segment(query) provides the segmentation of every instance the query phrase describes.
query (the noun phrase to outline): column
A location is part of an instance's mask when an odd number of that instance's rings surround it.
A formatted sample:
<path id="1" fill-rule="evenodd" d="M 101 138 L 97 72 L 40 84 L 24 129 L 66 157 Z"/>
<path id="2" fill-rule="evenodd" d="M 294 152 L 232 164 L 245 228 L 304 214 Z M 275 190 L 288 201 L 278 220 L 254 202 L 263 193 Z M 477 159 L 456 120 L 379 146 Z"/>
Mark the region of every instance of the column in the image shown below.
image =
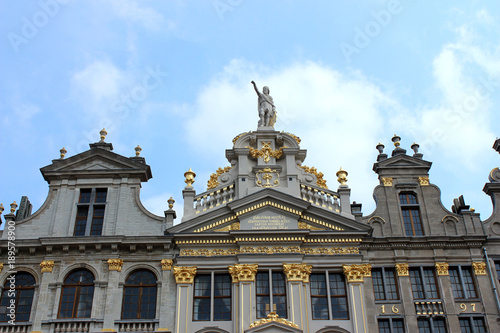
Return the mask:
<path id="1" fill-rule="evenodd" d="M 413 298 L 410 278 L 409 273 L 409 263 L 396 263 L 395 265 L 397 273 L 401 288 L 400 291 L 400 296 L 402 303 L 402 307 L 404 311 L 406 325 L 410 332 L 417 332 L 418 330 L 417 322 L 416 318 L 415 305 Z"/>
<path id="2" fill-rule="evenodd" d="M 312 269 L 312 265 L 302 264 L 287 264 L 283 263 L 283 270 L 287 278 L 288 286 L 289 290 L 288 295 L 288 301 L 290 305 L 290 318 L 292 322 L 300 327 L 301 330 L 308 331 L 308 317 L 307 319 L 308 309 L 307 295 L 306 291 Z"/>
<path id="3" fill-rule="evenodd" d="M 115 332 L 115 322 L 114 324 L 115 319 L 121 318 L 121 306 L 123 294 L 123 287 L 119 286 L 120 273 L 123 265 L 123 259 L 110 259 L 107 261 L 109 270 L 108 275 L 108 282 L 107 293 L 105 303 L 104 319 L 102 332 Z"/>
<path id="4" fill-rule="evenodd" d="M 461 330 L 460 327 L 457 314 L 456 305 L 451 284 L 451 281 L 449 277 L 449 264 L 446 262 L 436 262 L 435 265 L 437 275 L 439 283 L 443 289 L 440 292 L 443 303 L 443 308 L 446 315 L 450 332 L 458 332 Z"/>
<path id="5" fill-rule="evenodd" d="M 192 293 L 191 289 L 197 270 L 197 266 L 188 267 L 184 266 L 182 267 L 173 267 L 173 273 L 176 280 L 177 286 L 176 312 L 175 323 L 175 333 L 191 333 L 190 326 L 192 310 L 192 304 L 190 300 L 192 299 Z"/>
<path id="6" fill-rule="evenodd" d="M 235 310 L 234 312 L 236 316 L 234 323 L 234 332 L 243 333 L 256 318 L 255 307 L 252 302 L 254 298 L 254 293 L 255 276 L 257 272 L 258 264 L 236 264 L 233 266 L 229 266 L 228 269 L 232 277 L 232 281 L 234 285 L 235 305 Z"/>
<path id="7" fill-rule="evenodd" d="M 347 281 L 350 297 L 349 301 L 351 308 L 353 327 L 353 333 L 367 333 L 368 331 L 364 297 L 363 282 L 363 278 L 371 276 L 371 264 L 354 264 L 352 265 L 343 265 L 343 270 Z"/>
<path id="8" fill-rule="evenodd" d="M 174 327 L 176 307 L 175 306 L 175 300 L 173 303 L 171 297 L 175 294 L 175 290 L 176 286 L 172 280 L 173 277 L 171 273 L 173 264 L 173 259 L 162 259 L 160 263 L 162 268 L 162 285 L 160 298 L 159 323 L 159 329 L 156 331 L 173 331 Z"/>
<path id="9" fill-rule="evenodd" d="M 35 317 L 33 321 L 32 329 L 32 333 L 37 332 L 41 332 L 42 328 L 42 321 L 48 319 L 47 312 L 48 307 L 49 309 L 49 301 L 50 297 L 49 288 L 49 283 L 53 282 L 53 278 L 52 273 L 54 266 L 54 261 L 45 260 L 40 263 L 41 271 L 41 276 L 39 290 L 39 295 L 37 304 L 33 304 L 33 307 L 36 308 Z"/>

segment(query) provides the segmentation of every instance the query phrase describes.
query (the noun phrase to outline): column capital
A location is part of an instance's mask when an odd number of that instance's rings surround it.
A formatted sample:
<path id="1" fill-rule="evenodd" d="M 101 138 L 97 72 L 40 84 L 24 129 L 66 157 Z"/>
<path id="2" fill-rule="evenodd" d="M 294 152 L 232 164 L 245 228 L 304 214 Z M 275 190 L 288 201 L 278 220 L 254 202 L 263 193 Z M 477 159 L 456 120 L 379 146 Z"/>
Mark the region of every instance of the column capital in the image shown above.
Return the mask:
<path id="1" fill-rule="evenodd" d="M 472 262 L 472 266 L 474 269 L 475 275 L 486 275 L 486 263 L 484 262 Z"/>
<path id="2" fill-rule="evenodd" d="M 283 269 L 288 281 L 300 281 L 305 283 L 309 283 L 309 277 L 311 273 L 312 269 L 312 265 L 302 264 L 289 264 L 283 263 Z"/>
<path id="3" fill-rule="evenodd" d="M 160 263 L 163 271 L 167 270 L 171 270 L 173 265 L 173 259 L 162 259 Z"/>
<path id="4" fill-rule="evenodd" d="M 255 276 L 257 272 L 258 266 L 258 264 L 236 264 L 233 266 L 228 266 L 228 270 L 232 277 L 232 281 L 233 283 L 237 283 L 241 281 L 249 281 L 251 282 L 255 280 Z"/>
<path id="5" fill-rule="evenodd" d="M 449 264 L 446 262 L 437 262 L 436 261 L 435 266 L 438 276 L 448 276 L 449 274 Z"/>
<path id="6" fill-rule="evenodd" d="M 397 272 L 398 276 L 409 276 L 409 264 L 407 263 L 396 263 L 395 265 Z"/>
<path id="7" fill-rule="evenodd" d="M 49 260 L 45 260 L 40 263 L 41 271 L 43 273 L 47 272 L 51 273 L 53 270 L 54 265 L 55 265 L 54 261 Z"/>
<path id="8" fill-rule="evenodd" d="M 188 284 L 192 284 L 195 276 L 197 272 L 197 267 L 195 266 L 187 267 L 189 266 L 184 266 L 180 267 L 176 266 L 174 267 L 173 268 L 173 273 L 175 277 L 176 281 L 177 284 L 184 283 Z"/>
<path id="9" fill-rule="evenodd" d="M 123 260 L 121 259 L 108 259 L 107 264 L 108 262 L 109 271 L 116 271 L 120 272 L 122 268 L 123 264 Z"/>
<path id="10" fill-rule="evenodd" d="M 353 264 L 351 265 L 343 265 L 343 270 L 346 277 L 348 283 L 355 282 L 364 282 L 363 279 L 365 277 L 371 277 L 371 264 Z"/>

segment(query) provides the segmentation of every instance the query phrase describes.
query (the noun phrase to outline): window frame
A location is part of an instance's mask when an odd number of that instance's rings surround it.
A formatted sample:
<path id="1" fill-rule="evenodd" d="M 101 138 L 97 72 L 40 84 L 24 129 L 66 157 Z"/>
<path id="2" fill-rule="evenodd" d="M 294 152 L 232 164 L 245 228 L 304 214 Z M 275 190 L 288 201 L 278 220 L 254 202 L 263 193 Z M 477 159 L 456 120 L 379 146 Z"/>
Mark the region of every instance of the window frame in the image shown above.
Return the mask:
<path id="1" fill-rule="evenodd" d="M 58 319 L 70 319 L 91 318 L 94 299 L 95 285 L 95 276 L 93 272 L 86 268 L 80 268 L 70 271 L 65 277 L 62 285 L 57 316 Z M 79 317 L 78 314 L 79 306 L 82 301 L 80 298 L 82 289 L 82 287 L 89 287 L 92 286 L 92 298 L 89 316 Z M 75 291 L 73 295 L 73 304 L 71 312 L 71 317 L 61 317 L 61 307 L 62 306 L 65 294 L 64 293 L 65 289 L 69 289 L 70 288 L 75 288 Z M 92 283 L 80 283 L 82 282 L 74 283 L 67 283 L 67 280 L 73 275 L 83 271 L 88 272 L 92 278 Z M 64 303 L 69 303 L 68 301 Z"/>
<path id="2" fill-rule="evenodd" d="M 265 270 L 259 270 L 256 275 L 255 280 L 255 288 L 256 314 L 256 318 L 259 319 L 265 318 L 269 313 L 274 312 L 278 314 L 280 318 L 288 318 L 289 313 L 288 308 L 287 285 L 287 279 L 283 271 L 270 269 Z M 258 294 L 258 276 L 264 274 L 268 274 L 268 294 Z M 265 316 L 261 317 L 259 315 L 258 304 L 259 306 L 259 297 L 269 297 L 269 308 L 265 307 L 264 310 Z M 274 274 L 281 276 L 283 284 L 284 293 L 275 293 L 273 285 L 274 283 Z M 274 297 L 284 297 L 285 301 L 284 310 L 278 310 L 276 304 L 274 301 Z M 285 311 L 285 316 L 280 315 L 280 311 Z"/>
<path id="3" fill-rule="evenodd" d="M 145 319 L 149 320 L 156 319 L 156 316 L 158 308 L 158 277 L 152 270 L 144 268 L 140 268 L 132 271 L 128 275 L 125 280 L 123 287 L 122 304 L 121 309 L 121 313 L 120 320 L 132 320 Z M 131 291 L 133 287 L 139 289 L 136 314 L 138 316 L 135 318 L 124 318 L 124 308 L 126 303 L 124 298 L 132 295 L 126 295 L 127 288 Z M 144 288 L 150 288 L 154 287 L 155 292 L 154 303 L 154 314 L 152 318 L 142 318 L 142 308 L 143 302 L 142 298 L 144 290 Z M 148 284 L 143 284 L 142 282 L 138 284 L 127 284 L 127 281 L 131 278 L 133 274 L 139 273 L 141 272 L 147 272 L 151 274 L 154 279 L 154 283 Z"/>
<path id="4" fill-rule="evenodd" d="M 439 282 L 437 278 L 436 272 L 434 267 L 426 266 L 420 266 L 416 267 L 409 267 L 410 283 L 412 291 L 412 297 L 414 301 L 421 300 L 436 300 L 441 299 L 442 292 L 440 290 Z M 422 291 L 425 297 L 421 298 L 416 298 L 415 293 L 412 272 L 417 271 L 419 272 L 419 277 L 421 281 Z M 436 288 L 437 297 L 429 297 L 429 295 L 433 291 L 428 289 L 428 283 L 425 282 L 425 272 L 432 272 L 434 280 L 434 284 Z"/>
<path id="5" fill-rule="evenodd" d="M 328 271 L 311 273 L 310 278 L 310 288 L 309 292 L 311 300 L 311 318 L 314 320 L 350 320 L 351 316 L 349 302 L 349 294 L 347 280 L 344 273 L 335 271 Z M 325 319 L 321 318 L 314 318 L 313 297 L 319 297 L 323 298 L 326 296 L 313 296 L 312 291 L 311 293 L 312 285 L 311 276 L 317 276 L 323 275 L 325 278 L 326 293 L 328 314 L 328 318 Z M 346 306 L 347 318 L 338 318 L 334 315 L 333 311 L 332 298 L 345 298 Z M 344 295 L 332 295 L 330 275 L 337 275 L 341 277 L 344 285 Z"/>
<path id="6" fill-rule="evenodd" d="M 10 305 L 10 299 L 15 299 L 15 306 L 16 322 L 26 322 L 30 321 L 31 314 L 33 306 L 33 302 L 36 288 L 37 284 L 34 275 L 28 272 L 24 271 L 19 271 L 12 275 L 16 275 L 15 282 L 15 297 L 9 297 L 9 293 L 11 292 L 11 289 L 6 287 L 11 282 L 7 278 L 11 276 L 11 273 L 5 278 L 4 283 L 4 288 L 0 294 L 0 305 L 5 298 Z M 20 299 L 24 300 L 31 298 L 31 301 L 29 307 L 29 311 L 21 313 L 25 316 L 27 314 L 28 319 L 20 319 L 18 308 Z M 18 285 L 18 275 L 26 275 L 33 279 L 33 284 L 22 285 Z M 5 321 L 0 319 L 0 322 L 4 323 L 9 321 L 11 319 L 7 315 L 7 310 L 5 316 Z M 27 296 L 22 294 L 28 293 L 32 290 L 32 294 Z M 1 314 L 2 316 L 5 314 Z"/>
<path id="7" fill-rule="evenodd" d="M 467 300 L 471 299 L 474 300 L 479 298 L 477 282 L 474 276 L 471 266 L 461 265 L 463 266 L 453 266 L 449 267 L 450 283 L 452 288 L 453 294 L 455 300 Z M 451 276 L 451 270 L 457 270 L 458 274 L 458 278 L 463 296 L 464 297 L 455 297 L 456 291 L 454 287 L 455 283 L 451 281 L 452 277 Z M 470 278 L 471 278 L 475 296 L 470 296 L 470 289 L 466 288 L 466 284 L 465 279 L 463 274 L 463 270 L 468 270 L 470 274 Z"/>
<path id="8" fill-rule="evenodd" d="M 374 294 L 374 298 L 375 302 L 387 302 L 400 301 L 400 293 L 399 280 L 395 268 L 391 267 L 376 267 L 372 269 L 372 281 Z M 375 290 L 375 283 L 374 272 L 376 272 L 380 270 L 381 274 L 382 284 L 384 299 L 378 299 L 377 294 Z M 391 271 L 394 275 L 394 282 L 395 288 L 396 298 L 389 298 L 388 296 L 392 293 L 388 289 L 388 285 L 386 272 Z"/>
<path id="9" fill-rule="evenodd" d="M 422 217 L 420 210 L 420 206 L 416 192 L 406 191 L 402 191 L 398 193 L 398 204 L 400 208 L 403 226 L 404 233 L 406 237 L 416 237 L 425 236 L 425 232 L 423 224 Z M 413 213 L 417 214 L 419 221 L 418 223 L 422 234 L 417 234 L 416 229 L 417 222 L 414 221 L 414 217 Z M 409 223 L 411 226 L 412 235 L 408 234 L 407 225 L 407 218 L 409 218 Z M 402 197 L 400 197 L 404 195 L 406 200 L 402 204 Z M 410 196 L 415 200 L 412 204 Z M 407 211 L 408 216 L 404 215 Z"/>
<path id="10" fill-rule="evenodd" d="M 436 321 L 443 321 L 445 330 L 445 333 L 449 333 L 448 325 L 446 319 L 447 318 L 443 316 L 435 317 L 421 316 L 417 318 L 417 328 L 419 333 L 422 331 L 420 331 L 419 322 L 425 321 L 429 322 L 429 331 L 424 331 L 424 333 L 437 333 L 440 332 L 436 330 L 439 328 L 434 327 Z"/>
<path id="11" fill-rule="evenodd" d="M 380 333 L 380 323 L 381 321 L 385 321 L 389 322 L 389 329 L 390 333 L 395 333 L 397 332 L 394 327 L 394 321 L 402 322 L 403 324 L 403 333 L 406 332 L 406 327 L 404 317 L 381 317 L 377 318 L 377 327 Z"/>
<path id="12" fill-rule="evenodd" d="M 458 316 L 460 329 L 462 330 L 461 320 L 467 320 L 469 323 L 472 333 L 480 333 L 478 329 L 475 325 L 475 320 L 480 319 L 481 319 L 484 325 L 485 331 L 485 332 L 489 332 L 487 322 L 485 316 L 470 315 L 468 316 Z"/>
<path id="13" fill-rule="evenodd" d="M 76 204 L 76 211 L 75 224 L 73 230 L 73 236 L 77 237 L 90 236 L 98 236 L 102 235 L 106 211 L 106 207 L 108 196 L 108 188 L 102 188 L 79 188 L 78 202 Z M 84 225 L 84 231 L 82 235 L 81 230 L 76 230 L 80 225 Z M 102 208 L 102 215 L 96 215 L 96 211 Z M 84 210 L 86 208 L 86 215 L 80 215 L 79 212 Z M 88 201 L 82 199 L 87 199 L 83 195 L 89 192 Z M 102 202 L 102 193 L 105 193 L 104 200 Z M 97 233 L 93 231 L 97 229 Z"/>
<path id="14" fill-rule="evenodd" d="M 193 292 L 192 321 L 197 322 L 211 322 L 232 321 L 233 315 L 233 285 L 231 276 L 227 273 L 213 271 L 209 273 L 200 273 L 195 276 L 193 283 Z M 230 299 L 229 308 L 229 319 L 215 319 L 215 299 Z M 195 311 L 196 307 L 195 303 L 195 299 L 203 299 L 209 299 L 209 320 L 195 319 Z M 210 296 L 195 296 L 196 286 L 197 279 L 201 276 L 210 276 L 209 289 Z M 215 296 L 216 277 L 225 277 L 230 285 L 229 289 L 229 296 Z M 223 283 L 225 282 L 221 281 Z"/>

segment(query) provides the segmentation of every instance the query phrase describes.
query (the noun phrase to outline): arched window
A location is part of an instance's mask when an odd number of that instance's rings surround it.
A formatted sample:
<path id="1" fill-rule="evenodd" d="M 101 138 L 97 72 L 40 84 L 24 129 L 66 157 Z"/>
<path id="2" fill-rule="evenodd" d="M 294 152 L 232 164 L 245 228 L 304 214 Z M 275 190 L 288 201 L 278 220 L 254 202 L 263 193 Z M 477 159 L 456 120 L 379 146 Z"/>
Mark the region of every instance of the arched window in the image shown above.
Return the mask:
<path id="1" fill-rule="evenodd" d="M 92 306 L 94 290 L 94 276 L 88 269 L 78 269 L 69 274 L 64 281 L 62 289 L 60 305 L 58 318 L 90 318 Z"/>
<path id="2" fill-rule="evenodd" d="M 155 319 L 156 306 L 157 290 L 156 276 L 151 272 L 147 270 L 137 270 L 129 275 L 125 283 L 123 296 L 122 319 Z"/>
<path id="3" fill-rule="evenodd" d="M 18 272 L 17 274 L 13 274 L 8 276 L 4 283 L 4 287 L 0 301 L 0 322 L 5 322 L 10 320 L 10 317 L 6 317 L 9 312 L 7 308 L 11 303 L 14 299 L 16 319 L 17 322 L 29 321 L 36 282 L 34 278 L 31 274 L 24 272 Z"/>

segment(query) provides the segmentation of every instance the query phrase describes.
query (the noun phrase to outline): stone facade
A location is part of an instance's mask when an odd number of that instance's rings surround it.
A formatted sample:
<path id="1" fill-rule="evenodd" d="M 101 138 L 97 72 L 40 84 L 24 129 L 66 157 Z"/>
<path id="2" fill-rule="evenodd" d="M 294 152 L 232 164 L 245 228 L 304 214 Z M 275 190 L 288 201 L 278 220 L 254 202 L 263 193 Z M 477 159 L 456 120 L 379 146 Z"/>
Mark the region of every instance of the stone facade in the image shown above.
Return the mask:
<path id="1" fill-rule="evenodd" d="M 377 205 L 371 215 L 363 216 L 360 204 L 352 203 L 345 170 L 338 171 L 339 188 L 330 190 L 321 172 L 305 165 L 306 151 L 300 147 L 300 138 L 293 134 L 275 131 L 272 126 L 261 126 L 256 130 L 237 135 L 226 153 L 229 165 L 218 169 L 209 179 L 206 192 L 197 193 L 192 186 L 196 175 L 191 170 L 185 173 L 183 216 L 178 223 L 172 202 L 163 216 L 156 216 L 145 209 L 140 200 L 140 184 L 152 178 L 151 169 L 140 155 L 129 158 L 113 153 L 113 146 L 102 138 L 85 152 L 68 158 L 63 156 L 40 170 L 49 187 L 49 194 L 41 208 L 32 214 L 26 208 L 16 217 L 16 205 L 5 216 L 5 228 L 1 236 L 1 283 L 0 332 L 137 332 L 156 331 L 183 333 L 305 332 L 310 333 L 356 332 L 458 332 L 471 326 L 471 332 L 499 331 L 500 205 L 500 171 L 493 169 L 484 190 L 493 199 L 493 215 L 484 221 L 459 197 L 449 212 L 441 203 L 439 188 L 428 179 L 431 163 L 425 160 L 414 143 L 412 155 L 401 149 L 397 135 L 393 139 L 395 147 L 390 156 L 384 153 L 384 145 L 378 144 L 379 155 L 373 167 L 381 183 L 373 190 Z M 12 230 L 15 230 L 15 250 L 11 248 Z M 9 322 L 11 313 L 17 314 L 14 326 Z M 12 266 L 18 272 L 11 284 Z M 498 139 L 493 148 L 500 152 Z"/>

